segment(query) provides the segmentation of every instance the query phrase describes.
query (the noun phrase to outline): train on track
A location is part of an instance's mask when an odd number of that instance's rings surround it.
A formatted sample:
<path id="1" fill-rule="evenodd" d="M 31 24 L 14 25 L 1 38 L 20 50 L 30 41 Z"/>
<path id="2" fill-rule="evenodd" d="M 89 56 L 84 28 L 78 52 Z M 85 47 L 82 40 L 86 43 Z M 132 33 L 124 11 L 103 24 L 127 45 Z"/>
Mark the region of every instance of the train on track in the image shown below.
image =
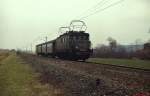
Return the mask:
<path id="1" fill-rule="evenodd" d="M 73 20 L 70 24 L 70 26 L 68 27 L 60 27 L 59 32 L 61 32 L 63 28 L 68 30 L 64 32 L 66 33 L 61 34 L 60 36 L 53 40 L 43 43 L 36 45 L 36 53 L 37 55 L 46 56 L 50 56 L 55 58 L 56 57 L 64 59 L 75 60 L 85 60 L 89 58 L 92 53 L 91 42 L 89 38 L 89 33 L 86 33 L 87 26 L 86 25 L 83 21 L 77 20 Z"/>

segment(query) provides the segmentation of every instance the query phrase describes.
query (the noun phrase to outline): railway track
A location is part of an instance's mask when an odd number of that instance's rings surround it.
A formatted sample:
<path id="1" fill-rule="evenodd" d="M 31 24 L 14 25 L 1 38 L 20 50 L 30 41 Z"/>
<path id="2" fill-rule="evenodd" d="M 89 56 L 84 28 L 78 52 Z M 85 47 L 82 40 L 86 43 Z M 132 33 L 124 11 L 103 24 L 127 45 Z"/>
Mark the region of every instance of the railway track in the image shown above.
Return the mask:
<path id="1" fill-rule="evenodd" d="M 50 59 L 60 60 L 66 61 L 74 63 L 81 63 L 94 64 L 101 66 L 112 67 L 116 68 L 120 68 L 127 69 L 135 71 L 148 72 L 150 72 L 150 70 L 148 69 L 144 69 L 140 68 L 130 67 L 119 65 L 108 64 L 100 63 L 93 62 L 85 61 L 74 61 L 62 59 L 56 58 L 52 58 Z M 49 59 L 51 58 L 49 57 L 42 57 L 44 58 Z"/>
<path id="2" fill-rule="evenodd" d="M 100 64 L 104 66 L 109 66 L 121 68 L 129 69 L 133 70 L 137 70 L 141 71 L 150 72 L 150 70 L 148 69 L 137 68 L 124 66 L 119 65 L 107 64 L 100 63 L 92 62 L 86 62 L 84 63 L 93 64 Z"/>

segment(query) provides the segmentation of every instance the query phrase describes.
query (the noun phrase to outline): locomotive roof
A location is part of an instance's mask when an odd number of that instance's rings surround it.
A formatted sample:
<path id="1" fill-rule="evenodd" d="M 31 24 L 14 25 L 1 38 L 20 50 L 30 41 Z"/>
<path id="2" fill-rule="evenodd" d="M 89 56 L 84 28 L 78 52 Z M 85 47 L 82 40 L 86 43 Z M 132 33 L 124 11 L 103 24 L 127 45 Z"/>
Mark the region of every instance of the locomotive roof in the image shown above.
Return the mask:
<path id="1" fill-rule="evenodd" d="M 78 36 L 82 35 L 83 36 L 84 35 L 89 36 L 89 34 L 87 33 L 84 32 L 86 31 L 71 31 L 67 32 L 63 34 L 58 37 L 59 38 L 66 35 L 78 35 Z"/>

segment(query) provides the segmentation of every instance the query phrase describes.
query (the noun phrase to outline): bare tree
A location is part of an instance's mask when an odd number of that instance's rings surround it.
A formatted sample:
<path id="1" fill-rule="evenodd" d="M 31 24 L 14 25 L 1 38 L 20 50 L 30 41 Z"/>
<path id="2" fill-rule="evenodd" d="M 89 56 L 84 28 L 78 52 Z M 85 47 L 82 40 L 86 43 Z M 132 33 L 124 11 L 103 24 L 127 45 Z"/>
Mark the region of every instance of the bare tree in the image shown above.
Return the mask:
<path id="1" fill-rule="evenodd" d="M 117 41 L 111 37 L 108 37 L 107 41 L 109 42 L 109 45 L 112 52 L 114 51 L 117 46 Z"/>

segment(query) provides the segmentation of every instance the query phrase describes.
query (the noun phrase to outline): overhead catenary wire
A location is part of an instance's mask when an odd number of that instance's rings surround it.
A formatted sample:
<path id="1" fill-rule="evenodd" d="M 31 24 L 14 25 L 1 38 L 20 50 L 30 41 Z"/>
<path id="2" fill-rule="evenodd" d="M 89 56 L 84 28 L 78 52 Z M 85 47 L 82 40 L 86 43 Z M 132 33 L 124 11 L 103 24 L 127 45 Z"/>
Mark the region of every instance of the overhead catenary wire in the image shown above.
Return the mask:
<path id="1" fill-rule="evenodd" d="M 97 7 L 103 7 L 101 6 L 106 5 L 104 4 L 110 0 L 100 0 L 97 4 L 88 9 L 74 19 L 78 18 L 77 19 L 81 17 L 81 15 L 85 14 L 91 11 L 93 11 L 97 9 Z"/>
<path id="2" fill-rule="evenodd" d="M 119 4 L 123 2 L 125 0 L 120 0 L 107 6 L 92 13 L 86 16 L 81 17 L 79 20 L 82 20 L 90 16 L 103 11 L 109 8 Z"/>

